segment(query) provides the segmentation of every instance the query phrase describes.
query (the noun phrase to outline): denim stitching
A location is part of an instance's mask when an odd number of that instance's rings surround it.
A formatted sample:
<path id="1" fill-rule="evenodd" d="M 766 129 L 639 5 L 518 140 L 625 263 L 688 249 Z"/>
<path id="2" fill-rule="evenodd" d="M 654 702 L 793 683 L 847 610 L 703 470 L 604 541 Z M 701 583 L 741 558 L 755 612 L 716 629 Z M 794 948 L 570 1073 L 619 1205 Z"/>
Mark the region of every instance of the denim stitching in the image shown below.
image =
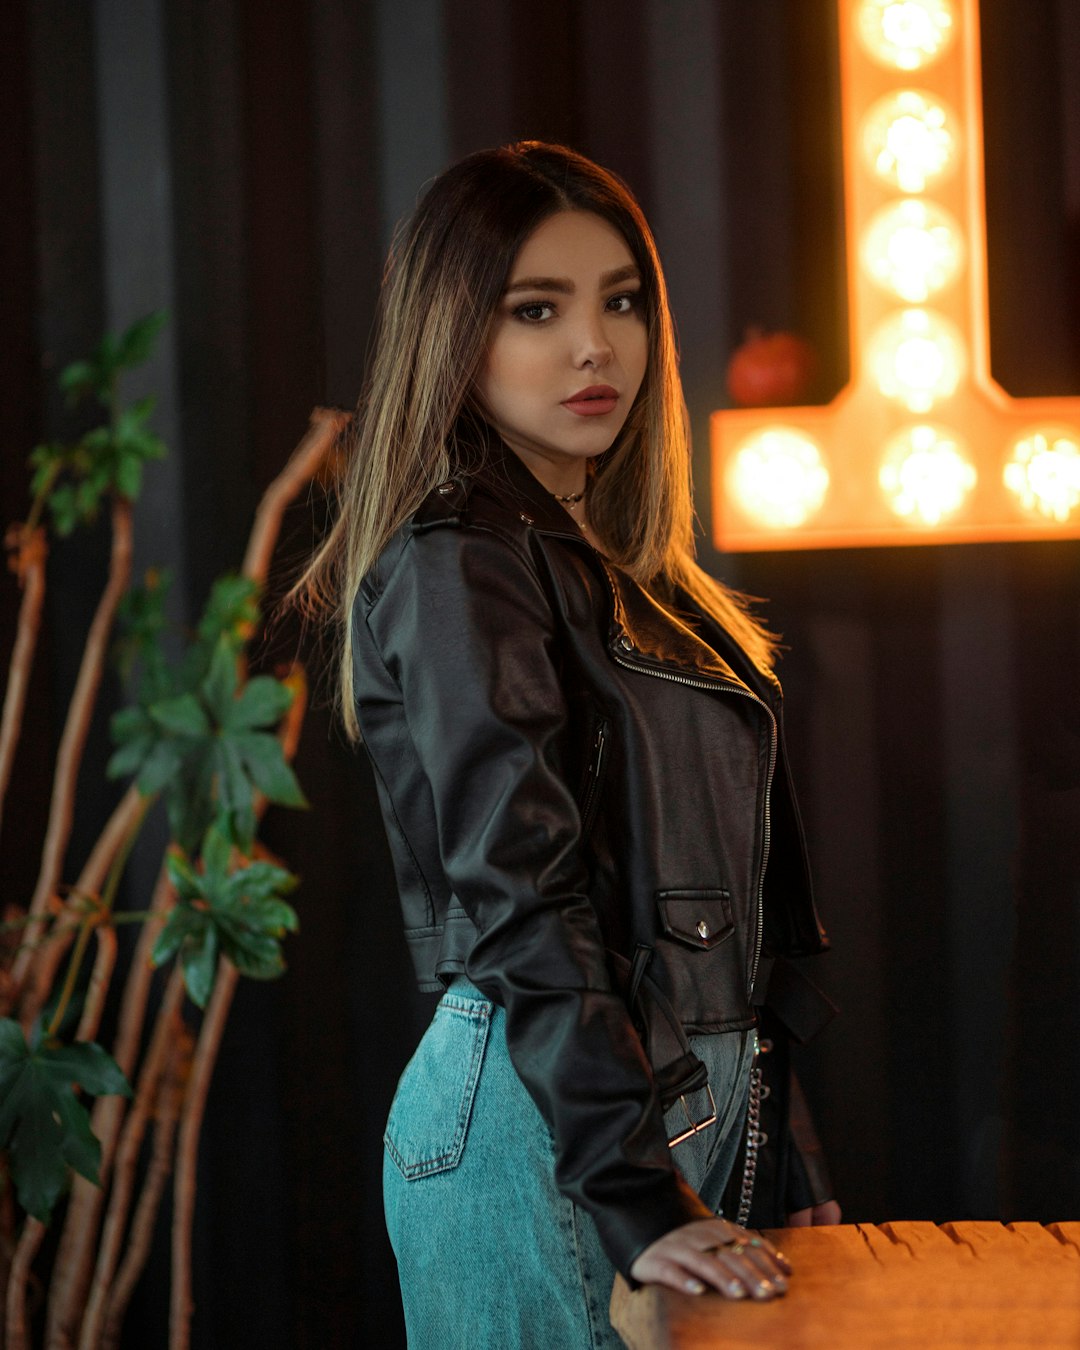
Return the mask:
<path id="1" fill-rule="evenodd" d="M 436 1010 L 436 1014 L 444 1008 L 456 1016 L 464 1017 L 477 1024 L 473 1029 L 471 1056 L 465 1078 L 465 1088 L 458 1108 L 456 1129 L 449 1146 L 445 1152 L 419 1162 L 407 1163 L 390 1136 L 389 1129 L 384 1133 L 383 1144 L 407 1181 L 418 1180 L 457 1164 L 462 1151 L 478 1083 L 480 1062 L 486 1045 L 492 1007 L 491 1002 L 467 999 L 457 996 L 445 994 Z"/>
<path id="2" fill-rule="evenodd" d="M 593 1316 L 593 1311 L 588 1286 L 589 1280 L 582 1257 L 582 1251 L 579 1239 L 578 1227 L 579 1213 L 578 1207 L 570 1201 L 571 1221 L 571 1229 L 573 1238 L 575 1261 L 581 1285 L 581 1292 L 589 1330 L 589 1347 L 596 1347 L 598 1343 Z"/>

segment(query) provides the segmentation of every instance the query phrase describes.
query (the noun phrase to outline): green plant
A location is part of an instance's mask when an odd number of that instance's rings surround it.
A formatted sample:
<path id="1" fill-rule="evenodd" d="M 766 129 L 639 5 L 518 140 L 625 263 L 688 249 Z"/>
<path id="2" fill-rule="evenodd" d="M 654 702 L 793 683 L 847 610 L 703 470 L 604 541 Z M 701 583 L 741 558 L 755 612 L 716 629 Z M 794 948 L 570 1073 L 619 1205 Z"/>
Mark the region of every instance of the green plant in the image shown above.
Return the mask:
<path id="1" fill-rule="evenodd" d="M 283 510 L 325 461 L 341 418 L 317 412 L 309 432 L 263 499 L 242 574 L 219 578 L 178 661 L 165 655 L 167 574 L 152 571 L 139 586 L 130 586 L 132 511 L 145 464 L 165 452 L 149 425 L 154 400 L 123 404 L 122 375 L 148 357 L 166 316 L 156 313 L 104 341 L 90 358 L 66 367 L 59 380 L 71 400 L 99 405 L 105 418 L 70 444 L 42 444 L 31 453 L 31 504 L 27 522 L 10 527 L 6 537 L 23 596 L 0 733 L 0 811 L 12 770 L 40 622 L 48 541 L 45 519 L 63 536 L 107 508 L 112 528 L 109 571 L 90 626 L 58 753 L 39 878 L 24 914 L 7 921 L 21 935 L 0 988 L 0 1144 L 18 1207 L 25 1211 L 6 1278 L 6 1350 L 30 1346 L 27 1288 L 45 1229 L 72 1177 L 58 1248 L 48 1276 L 47 1340 L 89 1346 L 114 1345 L 131 1291 L 144 1262 L 168 1169 L 175 1167 L 171 1347 L 187 1345 L 190 1319 L 190 1240 L 197 1140 L 205 1097 L 237 977 L 273 978 L 284 969 L 281 941 L 298 923 L 286 899 L 297 879 L 258 842 L 258 823 L 267 804 L 307 805 L 290 765 L 302 723 L 307 688 L 299 667 L 276 676 L 248 673 L 247 648 L 259 625 L 259 597 Z M 74 883 L 62 886 L 60 872 L 71 831 L 80 766 L 110 644 L 132 701 L 112 718 L 111 778 L 132 778 Z M 117 912 L 116 901 L 129 853 L 150 812 L 161 802 L 171 837 L 157 885 L 144 910 Z M 114 989 L 119 924 L 140 926 L 134 960 Z M 96 1040 L 110 991 L 117 1001 L 117 1032 L 109 1053 Z M 148 1038 L 144 1037 L 153 969 L 171 966 Z M 181 1009 L 183 992 L 204 1015 L 194 1036 Z M 141 1147 L 152 1132 L 152 1163 L 140 1171 Z M 19 1222 L 9 1203 L 7 1224 Z"/>

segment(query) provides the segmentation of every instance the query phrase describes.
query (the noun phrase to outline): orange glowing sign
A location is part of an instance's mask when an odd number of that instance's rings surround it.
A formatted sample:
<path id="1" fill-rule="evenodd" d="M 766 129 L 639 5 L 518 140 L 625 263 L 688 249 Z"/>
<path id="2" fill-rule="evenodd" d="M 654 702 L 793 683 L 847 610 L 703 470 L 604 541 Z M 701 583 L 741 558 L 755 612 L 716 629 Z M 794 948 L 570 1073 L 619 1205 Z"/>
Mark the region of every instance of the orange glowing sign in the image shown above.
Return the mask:
<path id="1" fill-rule="evenodd" d="M 1012 398 L 990 374 L 978 13 L 977 0 L 839 0 L 851 383 L 827 406 L 720 411 L 711 420 L 716 545 L 732 551 L 1080 537 L 1080 398 Z"/>

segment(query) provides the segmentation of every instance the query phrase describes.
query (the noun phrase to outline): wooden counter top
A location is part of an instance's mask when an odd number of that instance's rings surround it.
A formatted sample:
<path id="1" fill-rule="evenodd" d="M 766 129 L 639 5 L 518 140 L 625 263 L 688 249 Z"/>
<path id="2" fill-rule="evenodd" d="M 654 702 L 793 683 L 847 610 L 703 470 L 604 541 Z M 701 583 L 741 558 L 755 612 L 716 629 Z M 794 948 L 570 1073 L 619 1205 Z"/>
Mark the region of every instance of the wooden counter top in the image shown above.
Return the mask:
<path id="1" fill-rule="evenodd" d="M 787 1296 L 767 1303 L 731 1301 L 714 1292 L 692 1297 L 650 1285 L 634 1292 L 617 1276 L 611 1299 L 611 1322 L 631 1350 L 843 1350 L 893 1350 L 902 1346 L 933 1350 L 1038 1347 L 1042 1350 L 1080 1350 L 1080 1222 L 1035 1224 L 892 1222 L 883 1224 L 771 1230 L 764 1233 L 786 1254 L 794 1269 Z"/>

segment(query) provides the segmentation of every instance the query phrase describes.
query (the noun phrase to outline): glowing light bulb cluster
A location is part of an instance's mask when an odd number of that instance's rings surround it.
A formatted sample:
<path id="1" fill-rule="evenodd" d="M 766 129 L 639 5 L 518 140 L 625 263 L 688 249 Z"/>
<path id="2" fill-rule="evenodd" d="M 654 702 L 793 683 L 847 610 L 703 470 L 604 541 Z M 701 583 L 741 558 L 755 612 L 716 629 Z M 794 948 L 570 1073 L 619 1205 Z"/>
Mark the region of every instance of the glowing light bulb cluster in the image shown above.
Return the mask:
<path id="1" fill-rule="evenodd" d="M 919 308 L 901 310 L 889 318 L 878 328 L 867 347 L 868 366 L 882 394 L 898 401 L 914 413 L 926 413 L 937 403 L 954 393 L 966 371 L 966 355 L 962 336 L 953 324 L 939 314 Z"/>
<path id="2" fill-rule="evenodd" d="M 976 470 L 958 439 L 945 428 L 926 424 L 921 424 L 903 429 L 887 443 L 879 473 L 880 485 L 892 509 L 901 517 L 919 524 L 933 526 L 958 512 L 977 480 Z"/>
<path id="3" fill-rule="evenodd" d="M 871 170 L 885 183 L 907 193 L 923 192 L 930 184 L 946 177 L 955 170 L 959 156 L 960 140 L 958 119 L 944 103 L 932 95 L 911 89 L 905 89 L 885 96 L 870 108 L 863 123 L 862 146 L 864 158 Z"/>
<path id="4" fill-rule="evenodd" d="M 937 60 L 949 47 L 955 32 L 953 5 L 947 0 L 862 0 L 857 12 L 857 32 L 868 53 L 882 64 L 906 71 L 921 69 Z"/>
<path id="5" fill-rule="evenodd" d="M 732 548 L 819 548 L 1080 536 L 1080 398 L 1017 399 L 999 386 L 990 368 L 979 70 L 979 0 L 838 0 L 849 329 L 852 339 L 850 381 L 826 407 L 733 408 L 713 414 L 714 461 L 724 476 L 716 517 L 717 543 Z"/>
<path id="6" fill-rule="evenodd" d="M 1016 495 L 1026 510 L 1059 522 L 1065 522 L 1080 504 L 1080 433 L 1062 428 L 1038 428 L 1023 435 L 1015 441 L 1003 473 L 1004 485 Z"/>
<path id="7" fill-rule="evenodd" d="M 783 426 L 762 428 L 745 440 L 734 457 L 730 472 L 729 488 L 745 513 L 770 528 L 790 528 L 801 525 L 820 509 L 829 487 L 829 474 L 816 443 L 806 435 Z"/>
<path id="8" fill-rule="evenodd" d="M 942 207 L 922 201 L 907 199 L 886 206 L 872 219 L 865 235 L 862 252 L 863 265 L 875 282 L 901 299 L 921 304 L 955 280 L 964 263 L 964 243 L 959 225 Z"/>

